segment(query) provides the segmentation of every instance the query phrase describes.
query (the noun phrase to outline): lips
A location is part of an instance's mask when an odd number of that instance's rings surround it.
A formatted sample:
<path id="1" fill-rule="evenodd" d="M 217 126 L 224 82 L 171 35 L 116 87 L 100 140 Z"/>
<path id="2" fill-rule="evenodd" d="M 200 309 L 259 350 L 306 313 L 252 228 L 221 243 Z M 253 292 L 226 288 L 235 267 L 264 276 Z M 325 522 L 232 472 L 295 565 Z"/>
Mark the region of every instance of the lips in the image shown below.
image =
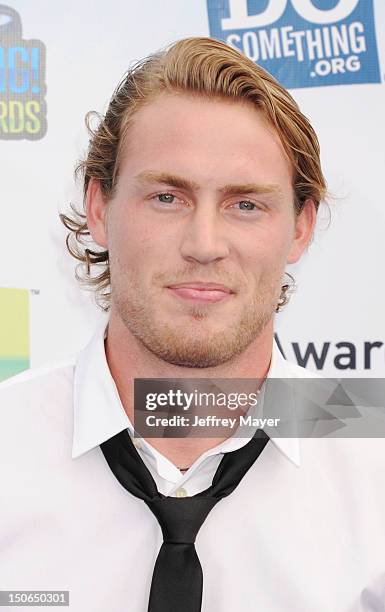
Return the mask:
<path id="1" fill-rule="evenodd" d="M 183 299 L 188 300 L 208 302 L 217 302 L 227 298 L 234 293 L 230 288 L 220 284 L 215 283 L 197 282 L 193 282 L 191 283 L 181 283 L 168 286 L 169 289 L 177 296 Z"/>

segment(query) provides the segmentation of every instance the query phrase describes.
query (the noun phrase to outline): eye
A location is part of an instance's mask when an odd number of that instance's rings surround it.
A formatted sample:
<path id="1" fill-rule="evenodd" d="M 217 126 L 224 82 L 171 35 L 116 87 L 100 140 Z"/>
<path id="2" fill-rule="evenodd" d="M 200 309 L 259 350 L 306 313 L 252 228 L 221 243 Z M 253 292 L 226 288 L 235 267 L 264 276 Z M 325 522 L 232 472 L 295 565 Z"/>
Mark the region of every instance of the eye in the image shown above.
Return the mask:
<path id="1" fill-rule="evenodd" d="M 149 195 L 149 200 L 151 203 L 152 209 L 161 213 L 178 213 L 188 209 L 189 204 L 183 196 L 184 195 L 175 194 L 168 192 L 160 192 Z"/>
<path id="2" fill-rule="evenodd" d="M 239 204 L 240 208 L 240 210 L 249 211 L 255 210 L 256 209 L 256 205 L 253 203 L 249 201 L 241 201 L 236 204 Z"/>
<path id="3" fill-rule="evenodd" d="M 174 203 L 175 197 L 173 194 L 167 193 L 160 193 L 155 196 L 158 200 L 158 201 L 163 203 L 170 204 Z"/>
<path id="4" fill-rule="evenodd" d="M 245 212 L 251 212 L 258 211 L 260 210 L 256 204 L 250 201 L 246 200 L 241 200 L 230 206 L 230 208 L 233 208 L 238 211 Z"/>

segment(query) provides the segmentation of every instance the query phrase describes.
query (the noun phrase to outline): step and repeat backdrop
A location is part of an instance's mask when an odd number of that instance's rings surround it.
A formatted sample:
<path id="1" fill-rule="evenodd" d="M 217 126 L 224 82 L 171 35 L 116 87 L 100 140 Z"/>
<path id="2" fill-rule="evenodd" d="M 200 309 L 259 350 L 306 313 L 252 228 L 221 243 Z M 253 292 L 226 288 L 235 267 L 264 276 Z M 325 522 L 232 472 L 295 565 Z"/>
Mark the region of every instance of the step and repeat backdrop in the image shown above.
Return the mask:
<path id="1" fill-rule="evenodd" d="M 385 292 L 384 281 L 385 253 L 385 118 L 385 3 L 381 0 L 122 0 L 105 3 L 100 0 L 55 2 L 16 0 L 0 6 L 0 119 L 1 189 L 0 208 L 0 380 L 24 369 L 64 358 L 85 346 L 102 314 L 96 307 L 92 295 L 81 291 L 74 277 L 74 262 L 65 250 L 65 232 L 57 215 L 67 210 L 71 202 L 81 204 L 81 192 L 72 175 L 76 163 L 83 156 L 89 141 L 83 118 L 89 109 L 104 113 L 113 90 L 131 63 L 178 39 L 190 36 L 209 36 L 223 40 L 263 66 L 289 90 L 313 124 L 320 138 L 323 165 L 331 197 L 321 210 L 313 241 L 301 263 L 288 268 L 298 286 L 287 308 L 276 317 L 276 338 L 285 357 L 311 369 L 333 377 L 384 377 L 385 365 Z"/>

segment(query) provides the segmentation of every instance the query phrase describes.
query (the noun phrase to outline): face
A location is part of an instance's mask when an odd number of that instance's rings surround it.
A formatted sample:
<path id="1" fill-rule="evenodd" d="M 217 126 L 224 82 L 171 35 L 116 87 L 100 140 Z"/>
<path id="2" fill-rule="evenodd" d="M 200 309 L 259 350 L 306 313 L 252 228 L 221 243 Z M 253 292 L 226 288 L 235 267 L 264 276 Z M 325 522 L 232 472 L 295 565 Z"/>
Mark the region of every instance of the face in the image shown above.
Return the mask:
<path id="1" fill-rule="evenodd" d="M 116 193 L 109 202 L 104 202 L 97 181 L 91 183 L 87 200 L 88 223 L 94 240 L 109 250 L 112 301 L 111 316 L 118 316 L 129 331 L 152 353 L 168 363 L 193 368 L 213 367 L 228 362 L 254 342 L 272 319 L 279 299 L 286 264 L 297 261 L 310 238 L 314 220 L 314 205 L 308 201 L 303 212 L 296 220 L 293 204 L 292 172 L 278 137 L 255 108 L 247 103 L 168 93 L 159 96 L 135 115 L 121 161 Z"/>

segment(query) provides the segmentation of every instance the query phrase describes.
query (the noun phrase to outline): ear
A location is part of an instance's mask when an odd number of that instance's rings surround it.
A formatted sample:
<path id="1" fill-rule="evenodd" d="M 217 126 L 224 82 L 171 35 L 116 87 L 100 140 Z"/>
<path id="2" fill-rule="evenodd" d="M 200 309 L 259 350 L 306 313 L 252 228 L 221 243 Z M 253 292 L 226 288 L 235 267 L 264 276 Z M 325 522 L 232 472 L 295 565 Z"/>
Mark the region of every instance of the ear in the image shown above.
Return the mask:
<path id="1" fill-rule="evenodd" d="M 91 235 L 94 242 L 100 246 L 108 249 L 107 240 L 106 222 L 107 220 L 107 203 L 102 193 L 99 179 L 91 178 L 88 187 L 86 197 L 86 206 L 87 224 Z"/>
<path id="2" fill-rule="evenodd" d="M 313 200 L 308 198 L 305 202 L 301 212 L 296 218 L 296 220 L 293 241 L 287 259 L 287 263 L 295 263 L 299 260 L 309 243 L 313 234 L 316 221 L 316 208 Z"/>

